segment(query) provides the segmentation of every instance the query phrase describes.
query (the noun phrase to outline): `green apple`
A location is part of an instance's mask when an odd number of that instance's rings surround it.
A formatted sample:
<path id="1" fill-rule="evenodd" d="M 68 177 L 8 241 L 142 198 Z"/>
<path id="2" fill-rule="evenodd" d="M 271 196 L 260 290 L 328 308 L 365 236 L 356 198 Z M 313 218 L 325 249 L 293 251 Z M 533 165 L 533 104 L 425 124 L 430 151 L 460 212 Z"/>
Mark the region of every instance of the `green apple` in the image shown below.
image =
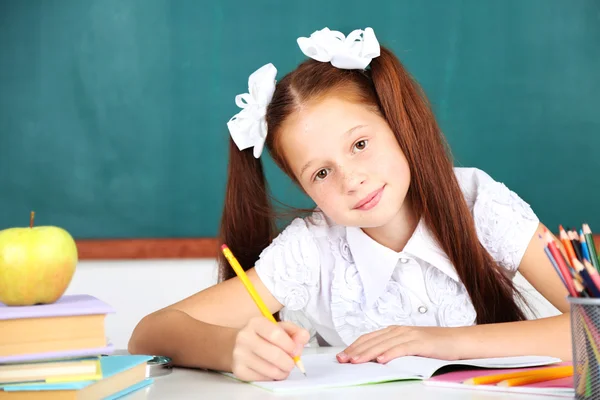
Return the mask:
<path id="1" fill-rule="evenodd" d="M 74 274 L 78 259 L 77 247 L 73 238 L 66 230 L 53 226 L 45 226 L 33 227 L 33 213 L 30 227 L 18 227 L 10 228 L 0 231 L 0 302 L 10 306 L 21 306 L 54 303 L 63 295 L 70 283 Z"/>

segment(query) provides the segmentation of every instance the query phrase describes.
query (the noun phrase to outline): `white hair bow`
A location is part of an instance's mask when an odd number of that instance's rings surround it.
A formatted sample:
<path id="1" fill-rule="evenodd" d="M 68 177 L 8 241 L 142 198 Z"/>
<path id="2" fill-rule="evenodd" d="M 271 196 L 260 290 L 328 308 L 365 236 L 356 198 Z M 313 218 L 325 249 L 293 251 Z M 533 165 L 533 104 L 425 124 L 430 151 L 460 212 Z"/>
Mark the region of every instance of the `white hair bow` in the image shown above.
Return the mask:
<path id="1" fill-rule="evenodd" d="M 301 37 L 297 39 L 297 43 L 304 54 L 309 57 L 321 62 L 330 62 L 334 66 L 341 69 L 364 69 L 368 66 L 372 59 L 380 55 L 380 46 L 372 28 L 369 27 L 364 30 L 354 30 L 346 37 L 340 31 L 332 31 L 327 28 L 314 32 L 309 38 Z"/>
<path id="2" fill-rule="evenodd" d="M 227 125 L 231 136 L 240 151 L 253 146 L 253 154 L 255 158 L 259 158 L 263 149 L 267 134 L 266 113 L 266 109 L 272 98 L 275 88 L 277 70 L 273 64 L 269 63 L 260 68 L 250 75 L 248 82 L 248 93 L 237 95 L 235 99 L 236 105 L 243 109 L 228 121 Z"/>

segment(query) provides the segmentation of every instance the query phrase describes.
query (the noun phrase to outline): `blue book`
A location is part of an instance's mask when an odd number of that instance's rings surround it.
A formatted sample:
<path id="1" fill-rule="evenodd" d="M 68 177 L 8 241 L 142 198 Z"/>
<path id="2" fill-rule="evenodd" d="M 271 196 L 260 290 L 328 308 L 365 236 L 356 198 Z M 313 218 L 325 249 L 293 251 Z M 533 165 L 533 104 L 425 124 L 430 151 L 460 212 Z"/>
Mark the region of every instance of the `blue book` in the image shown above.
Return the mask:
<path id="1" fill-rule="evenodd" d="M 99 380 L 55 382 L 51 383 L 17 384 L 0 385 L 0 400 L 25 399 L 35 399 L 56 398 L 56 391 L 61 391 L 65 399 L 75 398 L 116 399 L 150 384 L 154 380 L 146 378 L 147 361 L 153 357 L 142 355 L 109 355 L 100 358 L 103 379 Z"/>

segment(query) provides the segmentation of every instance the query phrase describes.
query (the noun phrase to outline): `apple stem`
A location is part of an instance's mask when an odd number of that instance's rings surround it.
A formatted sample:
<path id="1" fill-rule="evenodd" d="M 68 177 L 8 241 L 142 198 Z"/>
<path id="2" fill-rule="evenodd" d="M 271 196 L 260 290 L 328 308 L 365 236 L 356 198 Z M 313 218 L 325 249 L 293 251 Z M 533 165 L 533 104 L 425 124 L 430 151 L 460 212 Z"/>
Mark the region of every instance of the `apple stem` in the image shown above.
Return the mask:
<path id="1" fill-rule="evenodd" d="M 30 228 L 33 228 L 34 221 L 34 217 L 35 213 L 34 211 L 31 211 L 30 218 Z"/>

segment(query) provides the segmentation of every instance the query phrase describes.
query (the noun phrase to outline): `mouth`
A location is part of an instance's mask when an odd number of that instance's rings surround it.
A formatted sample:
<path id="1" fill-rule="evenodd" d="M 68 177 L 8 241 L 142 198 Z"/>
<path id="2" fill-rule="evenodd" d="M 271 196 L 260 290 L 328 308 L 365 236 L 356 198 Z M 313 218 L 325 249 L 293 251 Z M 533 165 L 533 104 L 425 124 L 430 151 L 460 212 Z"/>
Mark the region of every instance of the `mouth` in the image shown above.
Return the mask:
<path id="1" fill-rule="evenodd" d="M 380 188 L 372 192 L 356 204 L 353 209 L 365 211 L 374 208 L 379 202 L 382 196 L 383 191 L 385 187 L 385 185 Z"/>

